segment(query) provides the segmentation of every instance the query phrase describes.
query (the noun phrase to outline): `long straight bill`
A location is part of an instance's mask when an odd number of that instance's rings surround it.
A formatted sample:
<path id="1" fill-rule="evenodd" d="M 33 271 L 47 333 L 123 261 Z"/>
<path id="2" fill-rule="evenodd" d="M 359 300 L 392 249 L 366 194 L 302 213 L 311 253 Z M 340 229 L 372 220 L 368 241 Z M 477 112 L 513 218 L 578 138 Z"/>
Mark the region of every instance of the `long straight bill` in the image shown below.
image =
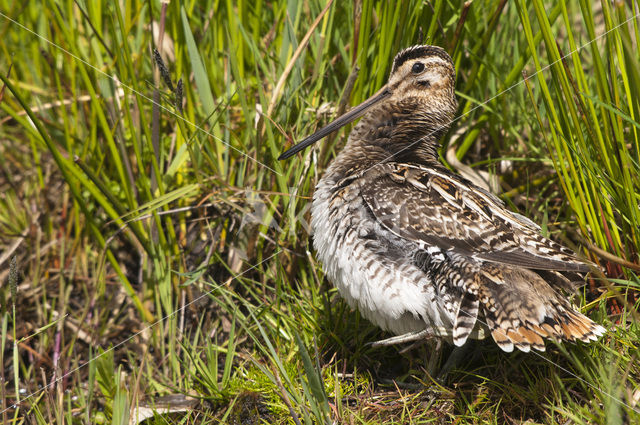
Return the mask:
<path id="1" fill-rule="evenodd" d="M 279 160 L 283 160 L 288 158 L 299 152 L 328 135 L 333 132 L 350 123 L 363 115 L 368 109 L 382 100 L 388 97 L 391 93 L 385 86 L 382 89 L 359 105 L 353 108 L 329 124 L 303 140 L 291 148 L 280 155 Z"/>

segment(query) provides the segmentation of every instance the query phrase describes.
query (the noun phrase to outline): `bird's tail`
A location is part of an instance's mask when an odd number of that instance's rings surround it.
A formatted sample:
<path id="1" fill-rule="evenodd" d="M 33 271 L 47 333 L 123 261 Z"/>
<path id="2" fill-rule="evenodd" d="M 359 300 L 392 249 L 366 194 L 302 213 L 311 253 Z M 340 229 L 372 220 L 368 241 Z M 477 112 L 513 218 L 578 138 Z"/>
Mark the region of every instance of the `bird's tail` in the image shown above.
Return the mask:
<path id="1" fill-rule="evenodd" d="M 595 341 L 605 333 L 605 329 L 574 309 L 568 301 L 563 297 L 544 279 L 534 271 L 500 264 L 485 264 L 481 268 L 481 273 L 476 276 L 473 292 L 468 294 L 462 299 L 454 328 L 454 344 L 461 345 L 466 339 L 466 329 L 473 326 L 478 313 L 483 315 L 493 339 L 504 351 L 511 352 L 515 347 L 527 353 L 532 348 L 541 351 L 545 350 L 544 338 L 572 341 L 579 340 L 585 342 Z M 555 275 L 554 279 L 565 279 L 560 275 Z M 456 333 L 465 337 L 456 339 Z M 466 311 L 471 310 L 473 317 Z M 566 287 L 570 286 L 567 280 Z"/>

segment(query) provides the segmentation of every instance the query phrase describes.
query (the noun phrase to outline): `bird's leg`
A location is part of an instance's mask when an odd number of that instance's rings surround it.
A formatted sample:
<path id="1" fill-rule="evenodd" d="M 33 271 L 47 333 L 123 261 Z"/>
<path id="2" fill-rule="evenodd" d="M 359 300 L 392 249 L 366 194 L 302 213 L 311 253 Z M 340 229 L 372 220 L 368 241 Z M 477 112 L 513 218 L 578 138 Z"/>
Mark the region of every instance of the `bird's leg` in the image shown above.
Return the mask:
<path id="1" fill-rule="evenodd" d="M 443 334 L 437 332 L 432 329 L 426 329 L 419 331 L 411 332 L 371 343 L 372 347 L 387 346 L 404 343 L 416 342 L 401 350 L 401 353 L 408 351 L 417 345 L 428 341 L 432 342 L 429 357 L 427 360 L 426 369 L 430 376 L 436 376 L 437 382 L 443 382 L 450 370 L 458 364 L 459 360 L 463 358 L 467 350 L 464 348 L 470 344 L 467 344 L 463 347 L 455 347 L 448 359 L 438 373 L 436 374 L 442 355 L 443 346 L 442 341 Z"/>
<path id="2" fill-rule="evenodd" d="M 437 367 L 442 357 L 442 348 L 443 346 L 441 338 L 436 338 L 431 345 L 431 349 L 428 355 L 429 356 L 426 363 L 426 370 L 429 376 L 435 376 L 437 371 Z"/>
<path id="3" fill-rule="evenodd" d="M 438 336 L 433 331 L 428 329 L 424 329 L 424 330 L 412 332 L 392 337 L 382 340 L 371 343 L 371 346 L 375 347 L 382 346 L 386 346 L 404 343 L 411 342 L 423 339 L 429 339 Z"/>
<path id="4" fill-rule="evenodd" d="M 456 346 L 455 345 L 453 349 L 447 360 L 440 370 L 436 377 L 436 382 L 443 384 L 449 372 L 453 369 L 459 365 L 461 360 L 466 357 L 472 344 L 470 340 L 467 343 L 460 347 Z"/>

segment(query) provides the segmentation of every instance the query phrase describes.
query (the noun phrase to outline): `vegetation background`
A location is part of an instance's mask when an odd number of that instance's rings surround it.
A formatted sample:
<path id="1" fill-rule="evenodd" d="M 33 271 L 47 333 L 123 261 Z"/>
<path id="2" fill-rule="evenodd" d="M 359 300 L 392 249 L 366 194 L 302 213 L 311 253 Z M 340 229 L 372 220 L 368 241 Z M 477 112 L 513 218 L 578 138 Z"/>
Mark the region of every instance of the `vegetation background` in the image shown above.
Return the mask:
<path id="1" fill-rule="evenodd" d="M 640 424 L 638 289 L 640 285 L 640 104 L 639 7 L 637 1 L 544 0 L 406 1 L 164 1 L 44 0 L 39 2 L 0 0 L 0 413 L 2 423 L 134 423 L 156 410 L 147 423 L 234 423 L 518 423 Z M 542 224 L 544 232 L 601 265 L 605 273 L 593 273 L 574 302 L 610 332 L 594 345 L 549 343 L 544 354 L 503 353 L 491 342 L 476 342 L 471 353 L 441 386 L 428 373 L 439 363 L 430 344 L 402 353 L 402 347 L 372 348 L 366 344 L 388 336 L 349 309 L 326 280 L 312 253 L 308 231 L 309 200 L 320 174 L 345 140 L 347 129 L 284 163 L 276 160 L 279 153 L 348 107 L 363 100 L 385 83 L 394 53 L 421 40 L 447 48 L 456 63 L 459 114 L 443 143 L 442 158 L 450 167 L 488 185 L 514 209 Z"/>

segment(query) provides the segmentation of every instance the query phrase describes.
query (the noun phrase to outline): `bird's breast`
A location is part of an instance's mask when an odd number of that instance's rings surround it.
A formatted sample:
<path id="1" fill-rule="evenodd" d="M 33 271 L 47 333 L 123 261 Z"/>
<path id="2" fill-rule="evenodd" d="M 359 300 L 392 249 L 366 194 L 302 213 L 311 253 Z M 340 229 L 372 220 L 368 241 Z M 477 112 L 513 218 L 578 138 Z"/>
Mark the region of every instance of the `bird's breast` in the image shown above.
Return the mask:
<path id="1" fill-rule="evenodd" d="M 435 328 L 450 326 L 450 318 L 443 312 L 436 298 L 436 290 L 429 276 L 415 264 L 414 259 L 419 247 L 413 242 L 400 238 L 382 226 L 373 216 L 364 201 L 360 191 L 368 183 L 361 178 L 346 179 L 349 184 L 341 184 L 345 179 L 336 179 L 326 175 L 320 181 L 314 194 L 311 225 L 313 233 L 314 248 L 328 278 L 352 307 L 357 308 L 363 316 L 384 329 L 399 334 L 421 330 L 430 323 Z"/>

